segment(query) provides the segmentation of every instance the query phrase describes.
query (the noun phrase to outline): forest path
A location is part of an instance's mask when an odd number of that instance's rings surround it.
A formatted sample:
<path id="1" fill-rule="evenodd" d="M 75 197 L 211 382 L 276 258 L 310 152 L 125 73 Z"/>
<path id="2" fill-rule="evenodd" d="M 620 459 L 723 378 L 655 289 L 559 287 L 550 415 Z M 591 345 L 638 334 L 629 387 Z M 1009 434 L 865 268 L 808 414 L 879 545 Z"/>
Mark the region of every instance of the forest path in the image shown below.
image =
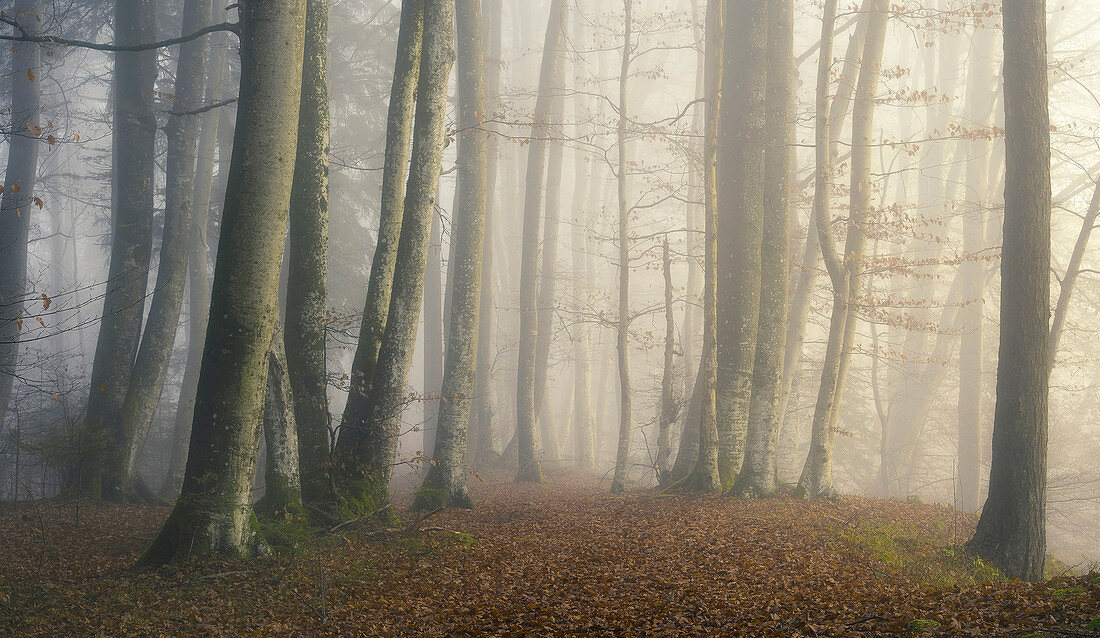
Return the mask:
<path id="1" fill-rule="evenodd" d="M 594 478 L 565 474 L 542 486 L 474 480 L 475 511 L 443 511 L 421 522 L 417 533 L 352 530 L 308 543 L 302 552 L 265 559 L 208 561 L 138 572 L 130 567 L 167 511 L 162 508 L 101 507 L 84 511 L 79 529 L 67 510 L 28 506 L 0 511 L 0 632 L 15 635 L 110 635 L 617 636 L 1010 635 L 1057 627 L 1081 636 L 1094 635 L 1088 624 L 1100 615 L 1100 579 L 1088 577 L 1045 584 L 979 582 L 992 572 L 949 550 L 954 538 L 966 539 L 973 521 L 942 507 L 851 498 L 836 503 L 814 503 L 784 498 L 750 501 L 686 495 L 658 496 L 642 491 L 614 497 Z"/>

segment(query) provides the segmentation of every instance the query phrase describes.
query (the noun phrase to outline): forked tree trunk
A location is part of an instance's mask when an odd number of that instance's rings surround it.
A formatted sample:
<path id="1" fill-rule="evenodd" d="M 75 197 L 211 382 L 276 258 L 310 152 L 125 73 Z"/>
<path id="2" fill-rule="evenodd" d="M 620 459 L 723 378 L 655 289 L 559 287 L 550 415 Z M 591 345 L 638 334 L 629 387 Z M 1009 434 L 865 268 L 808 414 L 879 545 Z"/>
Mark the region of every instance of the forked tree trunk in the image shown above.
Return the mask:
<path id="1" fill-rule="evenodd" d="M 371 398 L 380 345 L 387 324 L 406 194 L 406 177 L 409 172 L 410 148 L 424 33 L 424 0 L 409 0 L 402 3 L 396 60 L 388 110 L 385 157 L 383 170 L 379 226 L 357 346 L 352 365 L 349 394 L 339 429 L 336 453 L 338 463 L 350 442 L 349 425 L 364 418 Z"/>
<path id="2" fill-rule="evenodd" d="M 117 460 L 123 452 L 121 413 L 139 343 L 147 290 L 151 245 L 154 185 L 154 144 L 157 125 L 153 104 L 156 73 L 156 52 L 147 51 L 135 53 L 116 53 L 114 69 L 114 129 L 112 163 L 113 187 L 112 237 L 111 256 L 99 334 L 91 375 L 89 397 L 80 444 L 82 454 L 80 483 L 82 495 L 94 498 L 119 492 L 123 478 L 117 470 L 123 463 Z M 155 40 L 155 3 L 150 0 L 117 0 L 115 12 L 116 41 L 121 45 L 148 42 Z"/>
<path id="3" fill-rule="evenodd" d="M 456 0 L 458 102 L 458 145 L 459 187 L 453 227 L 455 252 L 452 264 L 452 300 L 434 456 L 435 460 L 417 494 L 414 506 L 428 511 L 441 507 L 472 507 L 465 463 L 468 426 L 477 359 L 478 317 L 481 281 L 481 264 L 484 236 L 484 218 L 487 196 L 487 136 L 482 127 L 487 115 L 486 110 L 481 0 Z"/>
<path id="4" fill-rule="evenodd" d="M 39 124 L 40 83 L 45 80 L 40 62 L 40 46 L 30 43 L 18 43 L 11 47 L 11 116 L 6 173 L 0 205 L 0 314 L 0 433 L 3 427 L 12 395 L 13 383 L 17 373 L 20 331 L 26 293 L 29 231 L 40 141 L 34 131 Z M 39 25 L 36 0 L 18 0 L 15 4 L 15 17 L 31 36 L 36 33 Z"/>
<path id="5" fill-rule="evenodd" d="M 278 320 L 278 285 L 294 167 L 304 41 L 305 0 L 282 0 L 241 5 L 241 84 L 237 126 L 212 293 L 211 318 L 205 348 L 186 473 L 181 495 L 159 534 L 141 559 L 143 563 L 159 563 L 194 555 L 217 553 L 249 555 L 265 551 L 257 532 L 250 502 L 267 385 L 268 356 Z"/>
<path id="6" fill-rule="evenodd" d="M 767 95 L 764 176 L 761 282 L 758 329 L 744 461 L 735 487 L 738 494 L 745 496 L 767 496 L 776 489 L 777 442 L 781 415 L 781 401 L 788 306 L 790 202 L 791 124 L 793 113 L 793 64 L 794 10 L 792 0 L 768 0 L 767 47 Z"/>
<path id="7" fill-rule="evenodd" d="M 1046 552 L 1046 509 L 1048 412 L 1050 219 L 1051 209 L 1049 105 L 1045 0 L 1003 0 L 1006 169 L 1005 212 L 1002 259 L 1001 332 L 989 491 L 975 534 L 966 547 L 1005 571 L 1009 576 L 1035 581 L 1042 579 Z"/>
<path id="8" fill-rule="evenodd" d="M 767 2 L 727 2 L 724 55 L 725 65 L 718 157 L 719 238 L 718 271 L 718 371 L 716 397 L 718 430 L 720 438 L 719 465 L 724 488 L 731 486 L 743 459 L 745 439 L 748 425 L 759 317 L 761 287 L 761 244 L 763 235 L 766 87 L 766 52 L 768 36 Z"/>
<path id="9" fill-rule="evenodd" d="M 610 491 L 614 494 L 625 490 L 629 465 L 629 458 L 632 434 L 632 404 L 629 353 L 629 328 L 631 320 L 629 304 L 630 247 L 629 216 L 631 209 L 627 201 L 628 193 L 628 149 L 627 145 L 628 105 L 628 88 L 631 60 L 633 54 L 632 33 L 633 28 L 632 19 L 633 0 L 624 0 L 625 13 L 621 68 L 619 79 L 619 120 L 617 130 L 618 163 L 617 168 L 618 200 L 618 257 L 619 261 L 617 343 L 618 366 L 620 385 L 620 417 L 616 458 Z"/>
<path id="10" fill-rule="evenodd" d="M 420 315 L 435 199 L 438 188 L 441 158 L 446 142 L 445 126 L 448 76 L 455 56 L 453 42 L 454 0 L 442 0 L 425 5 L 423 51 L 417 91 L 411 167 L 386 326 L 379 351 L 374 380 L 366 403 L 362 410 L 346 411 L 337 450 L 342 515 L 357 516 L 379 511 L 384 517 L 388 515 L 389 485 L 400 433 L 401 418 L 406 404 L 408 375 L 412 362 Z"/>
<path id="11" fill-rule="evenodd" d="M 161 397 L 178 328 L 188 270 L 194 202 L 195 165 L 200 117 L 188 113 L 200 107 L 203 99 L 205 37 L 181 44 L 177 62 L 175 96 L 166 128 L 167 138 L 165 213 L 155 290 L 131 377 L 122 408 L 120 427 L 122 436 L 121 467 L 117 468 L 121 481 L 112 497 L 125 499 L 152 495 L 140 479 L 138 462 Z M 182 33 L 189 34 L 204 26 L 211 13 L 211 0 L 188 0 L 183 7 Z"/>
<path id="12" fill-rule="evenodd" d="M 554 98 L 550 91 L 552 87 L 561 86 L 564 74 L 559 53 L 564 39 L 563 0 L 553 0 L 547 27 L 537 96 L 528 151 L 522 230 L 522 243 L 520 277 L 520 330 L 517 370 L 517 425 L 518 466 L 517 481 L 542 482 L 541 466 L 536 443 L 536 352 L 538 336 L 538 303 L 537 286 L 540 209 L 546 184 L 547 130 Z"/>
<path id="13" fill-rule="evenodd" d="M 294 398 L 293 404 L 302 464 L 302 497 L 308 502 L 319 502 L 331 498 L 330 445 L 330 414 L 328 405 L 325 324 L 327 303 L 329 128 L 328 82 L 327 74 L 328 0 L 307 0 L 306 30 L 297 152 L 289 218 L 285 348 L 287 368 Z"/>

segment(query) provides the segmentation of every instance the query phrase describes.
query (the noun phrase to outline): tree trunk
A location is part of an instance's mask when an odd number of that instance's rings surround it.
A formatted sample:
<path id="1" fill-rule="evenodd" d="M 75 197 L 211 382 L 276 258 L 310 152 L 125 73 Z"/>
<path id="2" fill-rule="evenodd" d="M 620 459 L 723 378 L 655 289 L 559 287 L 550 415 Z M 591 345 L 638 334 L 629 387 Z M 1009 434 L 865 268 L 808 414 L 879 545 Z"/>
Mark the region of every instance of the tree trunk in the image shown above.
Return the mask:
<path id="1" fill-rule="evenodd" d="M 724 94 L 721 109 L 721 133 L 718 145 L 718 168 L 722 176 L 718 184 L 718 200 L 720 205 L 718 271 L 718 367 L 716 398 L 718 431 L 720 436 L 719 464 L 723 487 L 731 486 L 742 461 L 749 416 L 760 304 L 764 185 L 766 88 L 766 50 L 768 37 L 767 2 L 728 2 L 724 52 L 725 61 Z"/>
<path id="2" fill-rule="evenodd" d="M 424 510 L 433 510 L 439 507 L 473 507 L 468 488 L 465 462 L 468 424 L 477 359 L 478 320 L 485 213 L 487 195 L 487 136 L 481 127 L 487 117 L 486 104 L 481 0 L 456 0 L 457 41 L 458 125 L 458 143 L 459 191 L 453 226 L 455 253 L 450 267 L 452 272 L 452 303 L 446 345 L 447 350 L 436 439 L 435 460 L 417 494 L 415 506 Z"/>
<path id="3" fill-rule="evenodd" d="M 624 0 L 625 17 L 621 69 L 619 80 L 619 120 L 617 130 L 618 163 L 617 168 L 618 200 L 618 241 L 619 281 L 617 339 L 618 366 L 620 383 L 620 418 L 616 458 L 610 491 L 614 494 L 623 492 L 626 486 L 632 430 L 632 405 L 629 354 L 629 328 L 631 320 L 629 302 L 630 249 L 629 216 L 631 209 L 627 201 L 628 193 L 628 149 L 627 145 L 628 107 L 628 85 L 633 48 L 632 39 L 632 16 L 633 0 Z"/>
<path id="4" fill-rule="evenodd" d="M 263 413 L 263 437 L 266 447 L 266 461 L 264 469 L 265 491 L 263 498 L 254 506 L 257 513 L 264 517 L 285 520 L 303 516 L 299 452 L 294 398 L 285 349 L 283 330 L 277 324 L 268 355 L 268 371 Z"/>
<path id="5" fill-rule="evenodd" d="M 161 397 L 179 324 L 188 269 L 194 201 L 195 164 L 200 120 L 197 115 L 170 115 L 166 126 L 167 140 L 165 210 L 156 286 L 128 388 L 122 406 L 120 427 L 122 436 L 121 466 L 116 470 L 122 479 L 112 497 L 125 499 L 150 493 L 139 477 L 138 462 Z M 201 38 L 181 44 L 177 64 L 173 113 L 187 113 L 200 107 L 203 99 L 205 40 Z M 182 33 L 189 34 L 205 26 L 211 11 L 211 0 L 188 0 L 183 7 Z"/>
<path id="6" fill-rule="evenodd" d="M 311 503 L 331 498 L 330 454 L 330 417 L 327 390 L 326 341 L 325 332 L 327 300 L 329 115 L 327 70 L 328 0 L 307 0 L 305 46 L 296 158 L 289 219 L 285 349 L 286 363 L 294 399 L 293 407 L 302 462 L 302 498 Z"/>
<path id="7" fill-rule="evenodd" d="M 281 0 L 277 2 L 247 3 L 241 6 L 241 84 L 235 140 L 212 292 L 211 317 L 204 353 L 186 472 L 182 492 L 168 519 L 141 562 L 156 563 L 209 553 L 256 554 L 266 549 L 256 530 L 251 504 L 259 432 L 262 422 L 267 382 L 268 356 L 277 325 L 278 285 L 294 168 L 304 46 L 305 0 Z"/>
<path id="8" fill-rule="evenodd" d="M 422 437 L 422 453 L 429 458 L 434 458 L 435 441 L 440 411 L 440 400 L 444 361 L 444 299 L 442 219 L 436 210 L 432 214 L 431 235 L 423 286 L 423 384 L 421 400 L 423 408 Z M 452 215 L 452 237 L 454 231 Z"/>
<path id="9" fill-rule="evenodd" d="M 423 51 L 418 82 L 411 165 L 387 321 L 379 351 L 373 385 L 363 410 L 346 410 L 337 450 L 337 459 L 341 474 L 341 514 L 354 516 L 378 512 L 388 517 L 389 484 L 400 432 L 401 417 L 406 403 L 408 374 L 412 363 L 424 289 L 424 279 L 443 150 L 446 143 L 445 127 L 448 77 L 455 55 L 453 47 L 454 0 L 442 0 L 425 5 Z"/>
<path id="10" fill-rule="evenodd" d="M 517 370 L 517 440 L 519 461 L 517 481 L 542 482 L 541 466 L 536 443 L 536 347 L 538 335 L 537 263 L 538 265 L 540 207 L 546 182 L 546 167 L 548 146 L 546 129 L 550 122 L 554 98 L 550 88 L 562 85 L 564 73 L 560 51 L 564 37 L 564 19 L 563 0 L 553 0 L 547 27 L 537 96 L 528 151 L 522 230 L 522 250 L 520 276 L 520 331 Z"/>
<path id="11" fill-rule="evenodd" d="M 1046 505 L 1048 412 L 1050 219 L 1051 211 L 1049 106 L 1045 0 L 1005 0 L 1003 4 L 1006 167 L 1005 214 L 1003 238 L 999 360 L 989 492 L 977 529 L 966 547 L 1005 571 L 1010 576 L 1033 581 L 1042 579 L 1046 550 L 1045 519 Z"/>
<path id="12" fill-rule="evenodd" d="M 388 111 L 385 155 L 382 184 L 379 226 L 358 342 L 352 366 L 349 394 L 341 421 L 335 454 L 338 459 L 345 454 L 350 441 L 347 425 L 364 419 L 371 399 L 379 351 L 391 304 L 392 288 L 406 195 L 406 177 L 409 172 L 410 148 L 424 34 L 424 0 L 409 0 L 402 3 L 396 61 Z"/>
<path id="13" fill-rule="evenodd" d="M 781 399 L 788 306 L 790 202 L 791 122 L 793 118 L 793 60 L 794 12 L 792 0 L 768 0 L 767 47 L 767 96 L 764 175 L 761 281 L 758 329 L 744 462 L 737 480 L 736 493 L 745 496 L 767 496 L 776 489 L 777 440 L 781 416 Z"/>
<path id="14" fill-rule="evenodd" d="M 210 291 L 208 227 L 212 202 L 214 158 L 221 118 L 219 109 L 203 113 L 197 153 L 197 160 L 188 264 L 188 350 L 173 429 L 173 441 L 168 471 L 159 496 L 166 500 L 175 500 L 182 485 L 198 385 L 198 380 L 209 317 Z M 211 35 L 205 103 L 213 103 L 224 98 L 223 80 L 226 63 L 227 37 L 223 34 Z M 221 7 L 211 3 L 212 18 L 216 20 Z"/>
<path id="15" fill-rule="evenodd" d="M 119 427 L 123 403 L 130 381 L 141 332 L 148 282 L 154 194 L 154 144 L 157 125 L 153 105 L 156 70 L 156 52 L 147 51 L 135 53 L 116 53 L 114 69 L 114 148 L 112 158 L 113 200 L 111 257 L 100 328 L 91 376 L 89 398 L 81 440 L 81 492 L 86 496 L 96 498 L 117 492 L 124 478 L 114 470 L 123 464 L 115 461 L 124 441 Z M 117 0 L 115 15 L 116 40 L 120 45 L 148 42 L 155 40 L 155 3 L 150 0 Z"/>
<path id="16" fill-rule="evenodd" d="M 670 430 L 678 415 L 678 407 L 675 401 L 673 385 L 675 354 L 675 336 L 676 328 L 673 310 L 671 264 L 667 235 L 662 246 L 662 260 L 665 289 L 664 304 L 666 324 L 662 378 L 661 409 L 658 436 L 658 450 L 656 462 L 657 481 L 662 484 L 667 483 L 670 470 L 669 459 L 671 453 L 670 444 Z"/>
<path id="17" fill-rule="evenodd" d="M 851 209 L 843 257 L 837 255 L 824 209 L 816 210 L 821 248 L 832 280 L 834 296 L 828 341 L 811 433 L 810 448 L 798 487 L 798 492 L 812 498 L 826 498 L 835 495 L 832 471 L 832 455 L 837 421 L 858 318 L 856 302 L 860 293 L 863 255 L 866 242 L 866 228 L 871 212 L 871 181 L 870 166 L 876 89 L 879 83 L 882 57 L 889 13 L 885 0 L 871 0 L 863 6 L 870 12 L 867 36 L 855 97 L 852 150 Z M 829 140 L 821 130 L 828 128 L 827 104 L 819 92 L 827 91 L 828 61 L 823 61 L 824 70 L 819 67 L 819 81 L 824 80 L 827 87 L 819 87 L 818 141 L 819 147 L 818 176 L 819 188 L 826 188 L 828 161 L 820 156 L 827 151 Z M 836 13 L 826 18 L 823 30 L 830 29 Z M 835 9 L 830 1 L 826 11 Z"/>
<path id="18" fill-rule="evenodd" d="M 26 299 L 28 245 L 40 141 L 34 131 L 39 126 L 40 84 L 43 80 L 39 45 L 30 43 L 16 43 L 11 50 L 11 121 L 5 179 L 0 206 L 0 433 L 3 426 L 12 395 L 13 383 L 19 369 L 18 360 L 21 321 Z M 14 7 L 16 16 L 31 36 L 38 32 L 37 0 L 17 0 Z"/>

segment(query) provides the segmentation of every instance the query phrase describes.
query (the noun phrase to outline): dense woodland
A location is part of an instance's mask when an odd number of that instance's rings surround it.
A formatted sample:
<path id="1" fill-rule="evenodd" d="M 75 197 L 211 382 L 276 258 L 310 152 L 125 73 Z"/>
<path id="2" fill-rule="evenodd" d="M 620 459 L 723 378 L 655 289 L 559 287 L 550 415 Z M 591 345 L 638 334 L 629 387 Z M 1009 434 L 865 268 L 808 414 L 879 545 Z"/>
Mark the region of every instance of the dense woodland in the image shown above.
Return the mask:
<path id="1" fill-rule="evenodd" d="M 0 10 L 4 176 L 0 214 L 0 632 L 30 634 L 391 635 L 1100 635 L 1100 427 L 1098 331 L 1100 248 L 1089 241 L 1100 216 L 1100 9 L 1092 0 L 246 0 L 15 0 Z"/>

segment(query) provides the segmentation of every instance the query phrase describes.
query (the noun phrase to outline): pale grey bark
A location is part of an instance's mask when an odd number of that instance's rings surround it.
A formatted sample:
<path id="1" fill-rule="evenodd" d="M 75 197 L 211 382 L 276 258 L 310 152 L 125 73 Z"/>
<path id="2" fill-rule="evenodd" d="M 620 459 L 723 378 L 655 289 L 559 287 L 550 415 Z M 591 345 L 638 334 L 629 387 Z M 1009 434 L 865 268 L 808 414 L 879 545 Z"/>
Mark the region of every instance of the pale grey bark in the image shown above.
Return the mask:
<path id="1" fill-rule="evenodd" d="M 153 103 L 156 72 L 156 52 L 147 51 L 138 53 L 116 53 L 114 60 L 114 130 L 112 162 L 113 194 L 111 256 L 99 334 L 91 375 L 89 397 L 80 444 L 82 454 L 80 483 L 82 494 L 93 498 L 121 493 L 123 480 L 120 457 L 125 451 L 123 433 L 119 427 L 122 409 L 138 348 L 144 311 L 152 240 L 154 143 L 157 126 Z M 117 0 L 115 8 L 115 35 L 119 45 L 155 41 L 155 3 L 151 0 Z"/>
<path id="2" fill-rule="evenodd" d="M 671 453 L 670 430 L 677 417 L 678 407 L 674 398 L 674 370 L 676 351 L 676 329 L 673 308 L 672 280 L 668 238 L 665 236 L 662 248 L 662 268 L 664 279 L 664 307 L 666 324 L 661 392 L 660 414 L 658 428 L 658 450 L 656 460 L 656 472 L 659 483 L 667 483 L 670 470 L 670 457 Z"/>
<path id="3" fill-rule="evenodd" d="M 445 506 L 471 508 L 465 461 L 468 427 L 477 358 L 478 323 L 485 212 L 487 196 L 487 135 L 481 127 L 487 115 L 486 104 L 481 0 L 456 0 L 457 43 L 458 123 L 458 204 L 454 213 L 454 259 L 450 266 L 452 273 L 452 300 L 434 456 L 435 460 L 418 492 L 416 505 L 426 510 Z"/>
<path id="4" fill-rule="evenodd" d="M 330 442 L 330 418 L 327 388 L 326 336 L 328 233 L 329 114 L 327 65 L 328 49 L 328 0 L 307 0 L 306 34 L 296 159 L 289 218 L 285 348 L 287 366 L 295 400 L 293 404 L 302 461 L 302 497 L 308 502 L 319 502 L 329 497 L 331 488 Z"/>
<path id="5" fill-rule="evenodd" d="M 129 498 L 150 492 L 140 480 L 138 462 L 161 397 L 178 328 L 188 270 L 194 202 L 195 166 L 200 118 L 195 115 L 182 115 L 201 107 L 204 95 L 205 37 L 180 44 L 177 61 L 174 99 L 166 127 L 167 138 L 165 212 L 156 282 L 147 319 L 120 415 L 122 441 L 119 493 L 114 497 Z M 190 34 L 205 26 L 211 11 L 211 0 L 186 0 L 183 9 L 182 34 Z"/>
<path id="6" fill-rule="evenodd" d="M 422 438 L 422 453 L 429 458 L 434 457 L 435 441 L 440 411 L 440 401 L 444 361 L 444 299 L 442 218 L 437 211 L 432 213 L 431 235 L 423 283 L 423 341 L 422 356 L 423 388 L 421 397 L 423 409 Z"/>
<path id="7" fill-rule="evenodd" d="M 263 438 L 266 450 L 264 470 L 264 496 L 255 506 L 255 510 L 262 516 L 278 519 L 291 519 L 302 515 L 302 489 L 300 473 L 298 430 L 296 423 L 295 404 L 285 347 L 282 327 L 276 326 L 267 360 L 268 370 L 263 415 Z"/>

